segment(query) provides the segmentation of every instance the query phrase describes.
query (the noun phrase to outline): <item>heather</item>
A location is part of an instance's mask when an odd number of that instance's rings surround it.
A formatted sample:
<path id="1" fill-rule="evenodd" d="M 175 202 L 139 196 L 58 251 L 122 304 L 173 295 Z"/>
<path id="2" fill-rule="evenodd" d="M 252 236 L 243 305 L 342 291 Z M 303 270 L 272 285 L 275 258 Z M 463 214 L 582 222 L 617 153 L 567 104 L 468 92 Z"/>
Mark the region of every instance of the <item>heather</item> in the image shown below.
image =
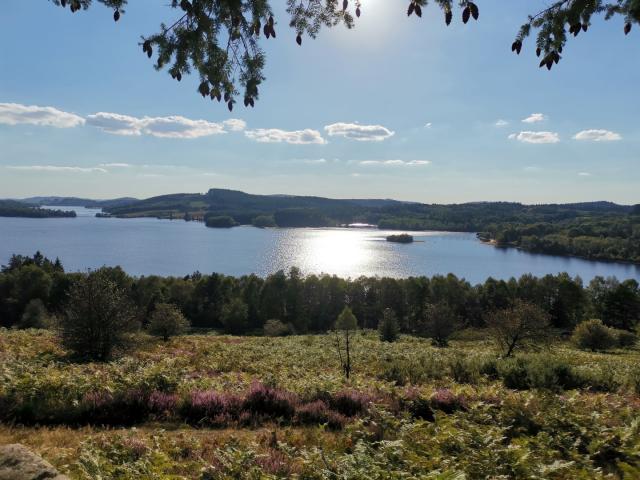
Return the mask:
<path id="1" fill-rule="evenodd" d="M 347 381 L 335 350 L 334 335 L 271 337 L 237 337 L 212 333 L 184 335 L 165 340 L 138 333 L 130 340 L 134 347 L 109 362 L 78 362 L 61 345 L 54 333 L 43 330 L 0 330 L 0 442 L 19 441 L 34 449 L 74 479 L 102 478 L 320 478 L 636 478 L 640 473 L 640 444 L 638 350 L 617 348 L 604 353 L 577 349 L 571 341 L 556 340 L 539 351 L 520 352 L 511 358 L 499 358 L 495 344 L 481 331 L 466 331 L 450 339 L 448 347 L 435 347 L 429 339 L 402 335 L 394 342 L 380 342 L 378 331 L 357 331 L 352 338 L 352 373 Z"/>

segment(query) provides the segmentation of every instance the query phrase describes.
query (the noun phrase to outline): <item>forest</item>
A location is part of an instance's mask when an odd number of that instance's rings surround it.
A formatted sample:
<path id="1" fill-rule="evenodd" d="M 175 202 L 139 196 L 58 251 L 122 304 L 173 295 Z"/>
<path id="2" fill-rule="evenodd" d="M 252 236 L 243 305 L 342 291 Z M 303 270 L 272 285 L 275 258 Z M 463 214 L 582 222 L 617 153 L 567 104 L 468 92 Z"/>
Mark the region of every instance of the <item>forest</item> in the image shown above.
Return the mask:
<path id="1" fill-rule="evenodd" d="M 103 267 L 100 271 L 122 290 L 132 314 L 132 320 L 144 326 L 158 304 L 171 304 L 178 308 L 193 327 L 240 334 L 261 332 L 268 320 L 279 320 L 291 331 L 299 334 L 325 332 L 331 329 L 339 313 L 348 305 L 357 318 L 359 328 L 376 329 L 387 308 L 398 318 L 400 332 L 419 334 L 429 305 L 446 305 L 458 322 L 458 328 L 485 327 L 488 313 L 509 307 L 519 300 L 538 306 L 548 316 L 553 327 L 569 331 L 585 319 L 598 318 L 607 326 L 632 331 L 640 320 L 640 287 L 636 281 L 597 277 L 585 286 L 580 278 L 571 278 L 568 274 L 549 275 L 539 278 L 528 275 L 506 281 L 489 278 L 482 284 L 473 285 L 454 275 L 398 279 L 367 277 L 348 279 L 327 275 L 302 275 L 296 267 L 287 272 L 280 271 L 264 278 L 254 275 L 231 277 L 215 273 L 209 274 L 196 273 L 183 277 L 131 276 L 118 267 Z M 0 272 L 0 320 L 4 327 L 18 326 L 32 302 L 41 303 L 49 316 L 61 315 L 68 303 L 75 300 L 68 295 L 74 285 L 88 273 L 66 273 L 58 260 L 52 261 L 37 253 L 32 257 L 14 255 Z"/>
<path id="2" fill-rule="evenodd" d="M 75 211 L 67 211 L 56 209 L 45 209 L 25 204 L 20 202 L 7 200 L 0 200 L 0 217 L 16 217 L 41 218 L 77 217 Z"/>

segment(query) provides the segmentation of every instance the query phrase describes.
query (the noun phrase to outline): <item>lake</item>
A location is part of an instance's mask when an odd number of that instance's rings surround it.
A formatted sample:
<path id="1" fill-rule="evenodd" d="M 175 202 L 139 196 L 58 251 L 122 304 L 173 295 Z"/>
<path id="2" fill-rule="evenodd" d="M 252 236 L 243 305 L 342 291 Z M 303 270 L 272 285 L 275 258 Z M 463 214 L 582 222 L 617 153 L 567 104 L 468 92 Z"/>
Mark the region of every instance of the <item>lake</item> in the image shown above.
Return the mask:
<path id="1" fill-rule="evenodd" d="M 67 271 L 81 271 L 106 265 L 120 265 L 131 275 L 147 275 L 151 274 L 183 276 L 198 271 L 205 273 L 218 272 L 235 276 L 252 273 L 263 276 L 276 271 L 297 266 L 305 273 L 329 273 L 343 277 L 374 276 L 402 277 L 453 273 L 474 283 L 482 282 L 489 276 L 506 279 L 528 273 L 539 276 L 567 271 L 588 281 L 598 275 L 640 279 L 640 266 L 584 260 L 580 259 L 528 253 L 513 249 L 496 248 L 478 241 L 473 233 L 411 232 L 417 242 L 410 244 L 397 244 L 384 241 L 388 232 L 375 229 L 259 229 L 247 226 L 230 229 L 210 229 L 201 223 L 178 220 L 95 218 L 96 209 L 66 207 L 77 212 L 78 218 L 33 219 L 25 218 L 0 218 L 0 263 L 6 263 L 12 253 L 31 255 L 38 250 L 48 257 L 59 257 Z"/>

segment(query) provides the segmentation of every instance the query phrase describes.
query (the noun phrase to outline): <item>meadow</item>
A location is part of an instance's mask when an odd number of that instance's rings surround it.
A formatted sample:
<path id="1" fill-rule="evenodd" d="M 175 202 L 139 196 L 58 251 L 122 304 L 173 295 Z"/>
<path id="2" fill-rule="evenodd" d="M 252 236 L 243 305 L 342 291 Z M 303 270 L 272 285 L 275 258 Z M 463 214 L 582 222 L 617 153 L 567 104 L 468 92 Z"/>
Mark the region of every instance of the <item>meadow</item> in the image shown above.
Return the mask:
<path id="1" fill-rule="evenodd" d="M 403 335 L 394 343 L 381 342 L 375 331 L 359 331 L 353 339 L 353 371 L 349 381 L 343 377 L 332 334 L 280 337 L 227 336 L 212 333 L 178 336 L 166 342 L 138 332 L 132 339 L 137 345 L 105 363 L 74 362 L 49 330 L 0 330 L 0 444 L 17 442 L 26 445 L 73 479 L 235 479 L 299 478 L 304 479 L 508 479 L 631 479 L 640 477 L 640 353 L 636 348 L 595 353 L 575 349 L 570 343 L 559 340 L 537 352 L 519 353 L 515 358 L 499 359 L 493 345 L 481 331 L 462 330 L 446 348 L 433 347 L 430 340 Z"/>

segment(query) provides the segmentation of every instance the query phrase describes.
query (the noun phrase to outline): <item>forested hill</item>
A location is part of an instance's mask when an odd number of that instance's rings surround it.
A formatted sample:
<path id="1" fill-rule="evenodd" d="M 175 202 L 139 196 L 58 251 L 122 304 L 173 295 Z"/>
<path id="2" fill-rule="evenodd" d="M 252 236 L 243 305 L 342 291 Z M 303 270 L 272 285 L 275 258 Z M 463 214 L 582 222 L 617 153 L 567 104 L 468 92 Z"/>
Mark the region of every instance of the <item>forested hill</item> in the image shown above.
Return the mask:
<path id="1" fill-rule="evenodd" d="M 76 213 L 72 211 L 68 211 L 47 209 L 43 209 L 25 204 L 20 202 L 9 200 L 0 200 L 0 217 L 19 217 L 38 218 L 61 217 L 75 217 Z"/>
<path id="2" fill-rule="evenodd" d="M 38 206 L 54 206 L 96 208 L 116 207 L 138 201 L 138 199 L 130 197 L 124 197 L 107 200 L 99 200 L 75 197 L 47 196 L 40 196 L 36 197 L 21 199 L 20 202 Z"/>
<path id="3" fill-rule="evenodd" d="M 104 211 L 117 216 L 147 216 L 204 220 L 209 227 L 231 227 L 241 224 L 251 224 L 262 227 L 314 227 L 337 226 L 352 223 L 369 223 L 384 229 L 401 230 L 434 230 L 478 232 L 481 239 L 505 246 L 511 246 L 537 252 L 579 256 L 584 258 L 640 262 L 640 205 L 628 206 L 603 201 L 567 204 L 550 204 L 528 205 L 510 202 L 478 202 L 445 205 L 413 203 L 388 200 L 333 199 L 309 196 L 271 195 L 255 195 L 233 190 L 212 189 L 204 194 L 177 194 L 160 196 L 116 206 L 106 207 Z"/>

